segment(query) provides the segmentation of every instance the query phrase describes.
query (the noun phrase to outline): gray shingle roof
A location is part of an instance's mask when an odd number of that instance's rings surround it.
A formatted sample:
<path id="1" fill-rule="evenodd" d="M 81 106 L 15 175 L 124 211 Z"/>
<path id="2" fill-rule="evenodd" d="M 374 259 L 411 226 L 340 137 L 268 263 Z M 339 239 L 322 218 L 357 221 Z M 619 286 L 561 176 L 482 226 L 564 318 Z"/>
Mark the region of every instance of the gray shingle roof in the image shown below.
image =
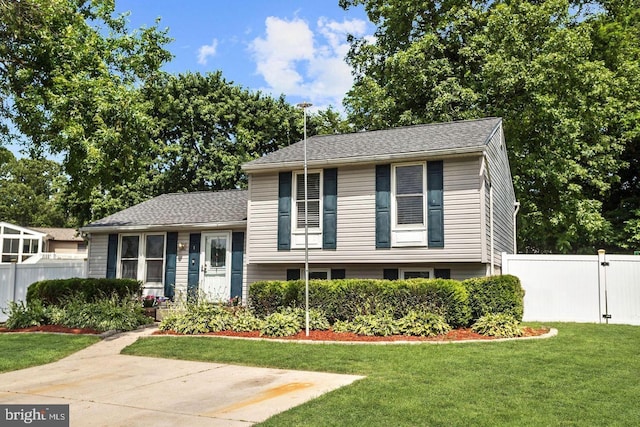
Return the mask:
<path id="1" fill-rule="evenodd" d="M 120 227 L 153 226 L 164 225 L 168 226 L 228 223 L 245 221 L 247 217 L 247 190 L 226 190 L 228 191 L 208 192 L 178 193 L 164 194 L 84 226 L 83 231 L 96 227 Z"/>
<path id="2" fill-rule="evenodd" d="M 490 137 L 501 122 L 501 118 L 485 118 L 483 119 L 401 127 L 384 130 L 331 135 L 314 136 L 307 139 L 307 158 L 309 164 L 319 164 L 334 161 L 366 161 L 387 156 L 398 158 L 404 156 L 408 157 L 420 154 L 429 154 L 459 151 L 480 151 L 487 143 Z M 244 169 L 250 171 L 264 168 L 293 165 L 304 161 L 303 140 L 296 143 L 243 165 Z"/>

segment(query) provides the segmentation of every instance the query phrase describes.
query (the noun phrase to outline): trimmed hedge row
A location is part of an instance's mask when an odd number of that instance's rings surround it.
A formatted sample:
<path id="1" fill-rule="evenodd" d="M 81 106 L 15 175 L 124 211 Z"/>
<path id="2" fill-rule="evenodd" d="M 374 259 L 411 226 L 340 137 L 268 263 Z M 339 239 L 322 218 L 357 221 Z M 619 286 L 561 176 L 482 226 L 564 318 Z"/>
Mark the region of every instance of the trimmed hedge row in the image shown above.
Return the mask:
<path id="1" fill-rule="evenodd" d="M 139 295 L 142 290 L 142 283 L 132 279 L 107 279 L 85 278 L 72 278 L 68 279 L 63 279 L 45 280 L 33 283 L 28 288 L 26 298 L 28 303 L 35 300 L 39 300 L 46 304 L 59 304 L 72 297 L 81 299 L 87 302 L 95 302 L 103 298 L 115 295 L 120 298 L 123 298 L 134 295 Z"/>
<path id="2" fill-rule="evenodd" d="M 488 313 L 509 313 L 521 321 L 524 295 L 518 277 L 505 275 L 466 280 L 462 282 L 449 279 L 378 280 L 370 279 L 309 280 L 309 292 L 310 308 L 322 309 L 330 322 L 353 320 L 356 316 L 383 313 L 388 313 L 396 319 L 404 317 L 412 310 L 426 311 L 442 315 L 448 324 L 455 328 L 469 325 L 476 319 Z M 276 312 L 282 307 L 304 307 L 305 285 L 303 279 L 294 281 L 263 281 L 252 283 L 249 289 L 249 306 L 253 309 L 257 316 L 264 317 Z"/>

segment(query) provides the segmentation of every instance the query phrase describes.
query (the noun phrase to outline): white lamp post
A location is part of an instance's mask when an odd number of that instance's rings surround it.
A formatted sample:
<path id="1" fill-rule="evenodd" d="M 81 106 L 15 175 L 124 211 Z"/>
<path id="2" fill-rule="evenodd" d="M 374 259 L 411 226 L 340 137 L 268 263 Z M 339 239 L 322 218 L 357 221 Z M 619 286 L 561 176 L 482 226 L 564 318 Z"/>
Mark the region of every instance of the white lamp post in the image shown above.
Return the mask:
<path id="1" fill-rule="evenodd" d="M 304 102 L 297 105 L 299 108 L 303 109 L 304 123 L 304 141 L 303 145 L 304 157 L 304 194 L 305 200 L 304 204 L 305 208 L 305 242 L 304 246 L 305 252 L 305 328 L 306 336 L 309 337 L 309 272 L 308 249 L 308 197 L 307 190 L 308 186 L 307 161 L 307 137 L 306 114 L 306 109 L 313 105 L 310 103 Z"/>

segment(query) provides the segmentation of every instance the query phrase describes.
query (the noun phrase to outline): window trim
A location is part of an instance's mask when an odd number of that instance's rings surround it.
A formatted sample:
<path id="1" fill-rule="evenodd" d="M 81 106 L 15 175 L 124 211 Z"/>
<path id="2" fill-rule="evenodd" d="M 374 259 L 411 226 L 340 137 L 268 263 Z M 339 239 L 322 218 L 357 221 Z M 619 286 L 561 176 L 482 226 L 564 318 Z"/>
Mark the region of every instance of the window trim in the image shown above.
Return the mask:
<path id="1" fill-rule="evenodd" d="M 427 233 L 428 229 L 428 225 L 427 162 L 425 161 L 419 161 L 417 162 L 395 163 L 391 165 L 391 186 L 390 190 L 391 208 L 391 247 L 423 247 L 427 246 L 428 238 Z M 398 207 L 396 190 L 397 176 L 397 169 L 402 167 L 413 166 L 422 166 L 422 197 L 423 215 L 422 224 L 398 224 L 398 215 L 397 211 Z"/>
<path id="2" fill-rule="evenodd" d="M 122 241 L 123 237 L 133 236 L 137 236 L 139 240 L 138 245 L 138 262 L 136 275 L 136 279 L 142 282 L 144 286 L 149 285 L 156 287 L 164 287 L 166 264 L 167 232 L 148 232 L 146 233 L 122 233 L 118 235 L 118 254 L 116 268 L 116 278 L 122 278 Z M 147 267 L 146 246 L 146 237 L 155 235 L 159 235 L 163 236 L 162 260 L 162 265 L 161 282 L 146 282 Z M 149 260 L 158 260 L 161 258 L 149 258 Z M 130 259 L 134 259 L 132 258 L 125 258 L 125 260 Z"/>
<path id="3" fill-rule="evenodd" d="M 421 273 L 425 272 L 429 274 L 429 279 L 431 279 L 435 278 L 435 269 L 433 268 L 401 268 L 403 269 L 399 269 L 399 279 L 404 280 L 408 280 L 405 278 L 405 274 L 411 272 L 417 272 Z"/>

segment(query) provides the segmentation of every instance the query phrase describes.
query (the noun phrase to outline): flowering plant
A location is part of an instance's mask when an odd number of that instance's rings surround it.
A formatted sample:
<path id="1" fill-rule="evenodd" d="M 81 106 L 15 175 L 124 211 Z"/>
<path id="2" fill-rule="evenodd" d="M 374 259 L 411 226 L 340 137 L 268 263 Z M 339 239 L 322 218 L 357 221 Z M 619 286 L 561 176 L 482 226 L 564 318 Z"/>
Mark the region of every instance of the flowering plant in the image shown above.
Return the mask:
<path id="1" fill-rule="evenodd" d="M 151 295 L 146 295 L 148 296 L 143 297 L 142 302 L 144 308 L 151 308 L 156 306 L 157 304 L 157 300 L 155 296 Z"/>

